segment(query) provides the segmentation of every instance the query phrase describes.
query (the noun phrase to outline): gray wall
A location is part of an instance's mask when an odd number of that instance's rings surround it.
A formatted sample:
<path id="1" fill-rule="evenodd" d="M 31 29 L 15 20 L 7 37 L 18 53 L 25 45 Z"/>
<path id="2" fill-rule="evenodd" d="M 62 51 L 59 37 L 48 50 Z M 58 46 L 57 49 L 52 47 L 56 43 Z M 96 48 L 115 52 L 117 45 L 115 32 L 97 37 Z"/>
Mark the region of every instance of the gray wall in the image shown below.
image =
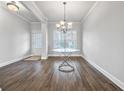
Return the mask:
<path id="1" fill-rule="evenodd" d="M 0 67 L 3 64 L 7 64 L 9 62 L 16 59 L 22 58 L 30 54 L 30 24 L 21 19 L 15 15 L 7 11 L 0 7 Z M 7 63 L 5 63 L 6 61 Z"/>
<path id="2" fill-rule="evenodd" d="M 57 53 L 53 52 L 52 51 L 54 42 L 53 41 L 53 32 L 56 31 L 56 23 L 58 22 L 49 22 L 48 25 L 48 42 L 49 40 L 48 47 L 48 51 L 49 55 L 59 55 Z M 73 22 L 73 30 L 76 30 L 77 32 L 77 47 L 80 51 L 73 54 L 74 55 L 81 55 L 82 51 L 82 44 L 81 40 L 82 42 L 81 31 L 81 23 L 79 22 Z"/>
<path id="3" fill-rule="evenodd" d="M 93 62 L 98 65 L 106 71 L 120 80 L 124 82 L 124 44 L 124 2 L 99 2 L 96 6 L 95 8 L 85 20 L 85 21 L 82 26 L 83 36 L 83 54 L 86 58 L 92 62 Z"/>

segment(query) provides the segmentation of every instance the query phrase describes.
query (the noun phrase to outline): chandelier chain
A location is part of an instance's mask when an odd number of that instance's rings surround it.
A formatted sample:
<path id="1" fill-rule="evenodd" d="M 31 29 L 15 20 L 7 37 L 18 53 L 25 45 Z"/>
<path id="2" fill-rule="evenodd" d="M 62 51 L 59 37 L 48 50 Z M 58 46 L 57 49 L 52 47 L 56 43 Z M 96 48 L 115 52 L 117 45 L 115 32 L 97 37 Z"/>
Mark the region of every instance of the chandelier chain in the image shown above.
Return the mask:
<path id="1" fill-rule="evenodd" d="M 64 21 L 66 21 L 66 2 L 63 2 L 64 6 Z"/>

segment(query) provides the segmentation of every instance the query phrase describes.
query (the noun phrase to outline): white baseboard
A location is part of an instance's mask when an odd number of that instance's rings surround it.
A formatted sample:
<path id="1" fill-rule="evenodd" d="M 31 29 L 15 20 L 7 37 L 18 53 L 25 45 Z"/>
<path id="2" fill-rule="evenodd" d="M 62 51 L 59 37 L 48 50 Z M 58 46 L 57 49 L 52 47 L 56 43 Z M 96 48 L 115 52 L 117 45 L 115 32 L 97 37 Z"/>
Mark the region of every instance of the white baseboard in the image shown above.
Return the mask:
<path id="1" fill-rule="evenodd" d="M 49 57 L 42 57 L 41 55 L 41 59 L 45 60 Z"/>
<path id="2" fill-rule="evenodd" d="M 48 57 L 50 56 L 54 56 L 52 57 L 57 56 L 65 56 L 63 55 L 53 54 L 49 54 Z M 69 56 L 81 56 L 82 58 L 82 55 L 78 54 L 73 54 Z"/>
<path id="3" fill-rule="evenodd" d="M 31 56 L 32 55 L 27 55 L 29 56 L 22 57 L 12 60 L 0 63 L 0 67 L 1 67 L 14 63 L 26 58 Z"/>
<path id="4" fill-rule="evenodd" d="M 99 66 L 93 62 L 91 61 L 87 58 L 83 56 L 82 56 L 85 60 L 99 71 L 108 78 L 112 81 L 123 90 L 124 90 L 124 82 L 121 81 L 111 74 L 103 69 Z"/>

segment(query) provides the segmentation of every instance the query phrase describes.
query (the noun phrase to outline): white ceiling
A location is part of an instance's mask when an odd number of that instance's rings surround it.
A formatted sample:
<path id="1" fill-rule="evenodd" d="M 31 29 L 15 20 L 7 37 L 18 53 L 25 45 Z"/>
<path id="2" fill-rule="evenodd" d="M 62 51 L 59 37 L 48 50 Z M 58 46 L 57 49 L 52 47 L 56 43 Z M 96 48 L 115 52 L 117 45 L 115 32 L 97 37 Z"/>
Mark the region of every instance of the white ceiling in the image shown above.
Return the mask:
<path id="1" fill-rule="evenodd" d="M 68 1 L 66 7 L 66 19 L 70 21 L 81 21 L 82 18 L 87 14 L 89 10 L 95 2 L 93 1 Z M 61 1 L 35 1 L 35 2 L 38 7 L 48 19 L 48 21 L 58 21 L 63 19 L 63 5 Z"/>
<path id="2" fill-rule="evenodd" d="M 66 19 L 69 21 L 81 21 L 86 14 L 87 14 L 89 10 L 93 5 L 96 2 L 92 1 L 68 1 L 66 7 Z M 64 16 L 63 11 L 64 13 L 63 9 L 64 8 L 63 6 L 63 2 L 61 1 L 35 1 L 35 3 L 39 9 L 48 19 L 48 21 L 59 21 L 63 19 L 63 14 Z M 14 13 L 29 21 L 30 22 L 40 22 L 40 20 L 34 15 L 36 14 L 33 14 L 31 10 L 30 10 L 23 4 L 25 1 L 21 2 L 15 2 L 17 3 L 19 7 L 19 11 L 17 12 L 12 12 Z M 7 10 L 11 12 L 13 11 L 8 10 L 7 6 L 6 5 L 7 1 L 1 1 L 0 4 L 0 6 L 2 6 Z"/>

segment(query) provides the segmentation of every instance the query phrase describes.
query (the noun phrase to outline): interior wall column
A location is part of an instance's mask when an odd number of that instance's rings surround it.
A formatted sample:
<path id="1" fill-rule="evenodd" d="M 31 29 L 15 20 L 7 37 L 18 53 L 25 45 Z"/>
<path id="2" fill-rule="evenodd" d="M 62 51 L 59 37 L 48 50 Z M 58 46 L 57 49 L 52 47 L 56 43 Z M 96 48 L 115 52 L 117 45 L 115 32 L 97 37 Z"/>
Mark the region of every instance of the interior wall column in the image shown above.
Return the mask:
<path id="1" fill-rule="evenodd" d="M 41 27 L 42 35 L 42 48 L 41 55 L 41 59 L 47 59 L 48 57 L 48 30 L 47 23 L 41 23 Z"/>

